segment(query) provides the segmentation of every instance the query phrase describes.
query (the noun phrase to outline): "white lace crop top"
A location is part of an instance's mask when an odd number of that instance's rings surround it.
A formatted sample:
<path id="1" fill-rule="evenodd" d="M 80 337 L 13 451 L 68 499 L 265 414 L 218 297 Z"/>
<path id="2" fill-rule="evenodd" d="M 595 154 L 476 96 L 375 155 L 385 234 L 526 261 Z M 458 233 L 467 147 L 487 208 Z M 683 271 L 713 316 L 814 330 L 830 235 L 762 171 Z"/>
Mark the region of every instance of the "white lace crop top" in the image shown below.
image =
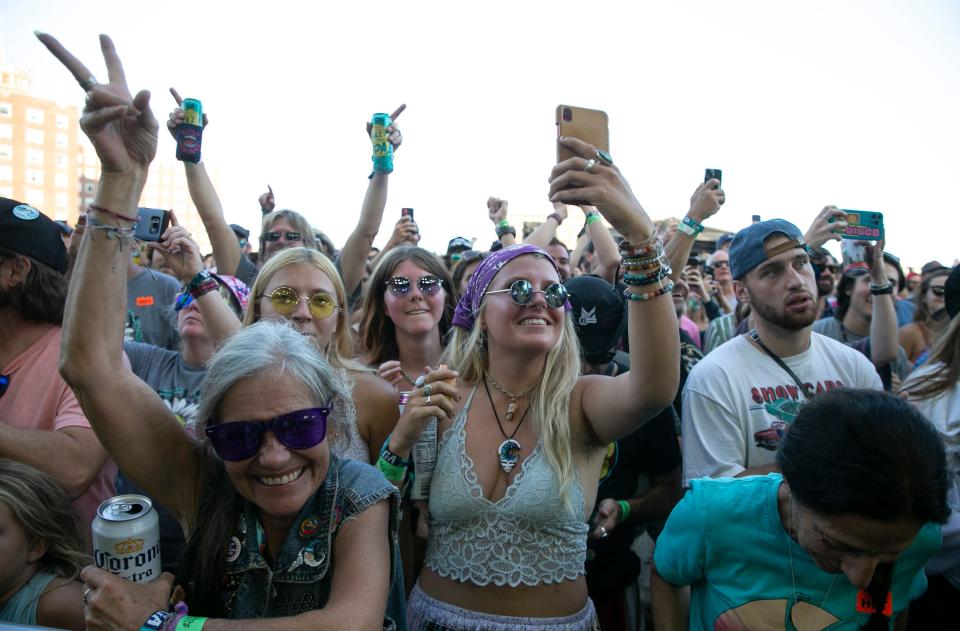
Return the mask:
<path id="1" fill-rule="evenodd" d="M 339 375 L 349 395 L 344 397 L 342 412 L 340 419 L 339 430 L 333 439 L 333 450 L 342 458 L 348 458 L 369 464 L 369 447 L 360 434 L 358 428 L 357 412 L 353 400 L 354 384 L 346 370 L 340 368 Z"/>
<path id="2" fill-rule="evenodd" d="M 583 518 L 583 492 L 578 472 L 571 489 L 573 513 L 559 496 L 559 482 L 538 441 L 533 451 L 520 465 L 521 469 L 500 500 L 493 502 L 484 497 L 465 447 L 465 422 L 476 388 L 474 389 L 452 427 L 444 433 L 439 449 L 429 495 L 429 521 L 430 531 L 425 560 L 425 565 L 445 578 L 481 585 L 529 586 L 573 580 L 585 572 L 588 527 Z"/>

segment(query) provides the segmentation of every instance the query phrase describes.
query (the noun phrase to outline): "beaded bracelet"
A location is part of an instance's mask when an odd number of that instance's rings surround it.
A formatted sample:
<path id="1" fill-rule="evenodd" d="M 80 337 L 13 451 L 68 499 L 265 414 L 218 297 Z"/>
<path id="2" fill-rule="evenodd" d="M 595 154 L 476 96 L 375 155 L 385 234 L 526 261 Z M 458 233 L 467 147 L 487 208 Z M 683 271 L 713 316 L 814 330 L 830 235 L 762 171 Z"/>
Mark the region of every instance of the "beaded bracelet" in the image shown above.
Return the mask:
<path id="1" fill-rule="evenodd" d="M 388 481 L 398 483 L 403 482 L 406 476 L 407 469 L 406 467 L 396 466 L 390 463 L 381 455 L 378 459 L 376 466 L 383 474 Z"/>
<path id="2" fill-rule="evenodd" d="M 673 271 L 668 268 L 661 268 L 655 272 L 650 274 L 635 274 L 625 273 L 622 279 L 625 285 L 636 286 L 651 284 L 659 281 L 670 276 Z"/>
<path id="3" fill-rule="evenodd" d="M 589 225 L 598 221 L 602 221 L 602 217 L 599 212 L 591 211 L 586 216 L 585 225 Z"/>
<path id="4" fill-rule="evenodd" d="M 657 269 L 667 263 L 664 256 L 656 256 L 658 257 L 644 258 L 622 258 L 622 266 L 626 269 L 632 271 L 648 271 Z"/>
<path id="5" fill-rule="evenodd" d="M 658 233 L 655 230 L 651 235 L 642 241 L 637 243 L 631 243 L 627 241 L 622 241 L 619 246 L 621 255 L 625 257 L 633 257 L 651 254 L 659 250 L 663 251 L 663 244 Z"/>
<path id="6" fill-rule="evenodd" d="M 139 216 L 135 216 L 131 217 L 103 207 L 92 204 L 91 203 L 88 207 L 89 210 L 103 212 L 112 216 L 119 219 L 135 223 L 139 222 Z"/>
<path id="7" fill-rule="evenodd" d="M 667 284 L 651 292 L 639 293 L 632 292 L 629 288 L 624 291 L 624 297 L 632 301 L 647 301 L 672 292 L 675 284 L 669 280 Z"/>
<path id="8" fill-rule="evenodd" d="M 630 506 L 628 502 L 624 500 L 617 500 L 617 503 L 620 508 L 621 515 L 619 522 L 625 522 L 628 518 L 630 514 L 631 510 Z"/>

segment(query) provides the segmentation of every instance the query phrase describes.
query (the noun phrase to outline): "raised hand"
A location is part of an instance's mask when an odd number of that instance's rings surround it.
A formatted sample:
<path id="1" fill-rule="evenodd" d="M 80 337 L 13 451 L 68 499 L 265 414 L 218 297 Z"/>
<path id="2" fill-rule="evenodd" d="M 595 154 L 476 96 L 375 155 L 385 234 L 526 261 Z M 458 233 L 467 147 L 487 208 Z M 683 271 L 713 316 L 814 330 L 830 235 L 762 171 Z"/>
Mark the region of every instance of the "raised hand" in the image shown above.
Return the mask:
<path id="1" fill-rule="evenodd" d="M 500 198 L 490 197 L 487 201 L 488 215 L 491 221 L 496 225 L 507 217 L 508 201 Z"/>
<path id="2" fill-rule="evenodd" d="M 694 219 L 701 223 L 716 213 L 725 201 L 725 192 L 719 187 L 720 183 L 718 179 L 711 179 L 700 184 L 694 192 L 690 200 L 690 206 L 688 214 Z"/>
<path id="3" fill-rule="evenodd" d="M 840 234 L 847 227 L 846 214 L 834 205 L 828 205 L 822 209 L 804 235 L 804 240 L 809 247 L 818 248 L 830 240 L 841 240 Z"/>
<path id="4" fill-rule="evenodd" d="M 161 237 L 160 243 L 148 243 L 148 247 L 161 251 L 166 255 L 166 263 L 177 279 L 184 283 L 188 282 L 203 269 L 202 259 L 199 247 L 185 228 L 179 225 L 172 210 L 170 214 L 171 224 Z"/>
<path id="5" fill-rule="evenodd" d="M 272 212 L 275 208 L 275 197 L 271 187 L 268 183 L 267 187 L 268 191 L 260 195 L 258 199 L 261 209 L 268 212 Z"/>
<path id="6" fill-rule="evenodd" d="M 36 32 L 37 37 L 58 60 L 67 68 L 86 91 L 86 102 L 80 122 L 81 128 L 90 140 L 96 151 L 104 173 L 128 173 L 136 171 L 145 179 L 148 166 L 156 155 L 158 136 L 158 124 L 149 106 L 150 93 L 144 89 L 132 97 L 127 85 L 121 61 L 110 38 L 106 35 L 100 35 L 100 42 L 109 77 L 109 84 L 98 83 L 86 66 L 66 49 L 51 35 Z"/>
<path id="7" fill-rule="evenodd" d="M 396 124 L 397 119 L 406 108 L 406 104 L 401 104 L 390 116 L 392 123 L 386 129 L 388 136 L 388 140 L 393 146 L 395 152 L 402 143 L 402 135 Z M 372 126 L 369 121 L 366 124 L 366 131 L 369 138 L 372 132 Z"/>
<path id="8" fill-rule="evenodd" d="M 550 179 L 550 201 L 576 205 L 586 205 L 595 206 L 617 231 L 630 241 L 641 241 L 651 235 L 655 229 L 652 222 L 634 195 L 628 183 L 614 164 L 608 164 L 599 159 L 597 148 L 576 138 L 564 137 L 559 139 L 560 143 L 577 154 L 553 167 Z"/>
<path id="9" fill-rule="evenodd" d="M 181 107 L 183 99 L 175 88 L 171 87 L 169 90 L 176 102 L 177 106 L 170 114 L 167 123 L 168 130 L 172 136 L 176 139 L 175 132 L 176 128 L 179 124 L 183 123 L 185 119 L 185 115 Z M 202 124 L 205 129 L 209 121 L 206 113 L 202 114 Z"/>

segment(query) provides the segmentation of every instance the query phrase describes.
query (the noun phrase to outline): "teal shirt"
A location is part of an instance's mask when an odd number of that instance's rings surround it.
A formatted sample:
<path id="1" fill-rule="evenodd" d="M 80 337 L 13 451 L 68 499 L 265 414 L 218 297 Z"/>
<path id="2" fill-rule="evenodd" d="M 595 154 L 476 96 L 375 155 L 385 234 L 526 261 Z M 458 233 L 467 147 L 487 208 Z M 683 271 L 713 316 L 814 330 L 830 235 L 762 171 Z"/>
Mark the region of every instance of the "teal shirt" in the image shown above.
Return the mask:
<path id="1" fill-rule="evenodd" d="M 51 581 L 57 577 L 53 574 L 46 572 L 37 572 L 0 610 L 0 622 L 6 622 L 33 625 L 37 624 L 36 615 L 37 605 L 42 594 Z"/>
<path id="2" fill-rule="evenodd" d="M 838 630 L 857 629 L 869 618 L 869 614 L 857 611 L 858 589 L 852 586 L 843 574 L 833 575 L 820 570 L 812 559 L 784 530 L 778 514 L 777 494 L 782 478 L 779 473 L 745 478 L 696 479 L 670 516 L 657 542 L 654 558 L 659 575 L 672 585 L 691 585 L 691 597 L 689 629 L 710 631 L 747 628 L 786 629 L 786 615 L 789 605 L 794 617 L 802 614 L 807 621 L 819 621 L 810 628 Z M 928 523 L 921 528 L 913 543 L 895 562 L 892 586 L 894 617 L 925 591 L 927 582 L 922 568 L 941 546 L 939 525 Z M 789 548 L 792 553 L 798 603 L 792 604 L 794 591 Z"/>

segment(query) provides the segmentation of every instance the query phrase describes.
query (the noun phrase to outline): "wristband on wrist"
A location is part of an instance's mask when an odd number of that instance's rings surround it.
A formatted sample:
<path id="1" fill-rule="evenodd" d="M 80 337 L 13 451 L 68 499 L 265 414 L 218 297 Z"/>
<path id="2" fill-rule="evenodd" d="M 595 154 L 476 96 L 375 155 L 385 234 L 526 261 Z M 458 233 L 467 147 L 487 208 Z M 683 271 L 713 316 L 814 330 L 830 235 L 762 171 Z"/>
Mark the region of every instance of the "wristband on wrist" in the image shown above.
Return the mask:
<path id="1" fill-rule="evenodd" d="M 585 221 L 585 225 L 589 225 L 598 221 L 601 221 L 602 217 L 600 213 L 595 211 L 592 211 L 587 213 Z"/>
<path id="2" fill-rule="evenodd" d="M 624 522 L 628 519 L 631 511 L 630 506 L 628 502 L 624 500 L 617 500 L 617 503 L 620 508 L 621 515 L 619 521 Z"/>
<path id="3" fill-rule="evenodd" d="M 187 285 L 187 289 L 191 296 L 196 299 L 205 294 L 218 289 L 218 284 L 216 280 L 208 270 L 203 270 L 195 275 Z"/>
<path id="4" fill-rule="evenodd" d="M 177 621 L 177 624 L 174 631 L 200 631 L 203 627 L 208 618 L 204 617 L 184 616 Z"/>
<path id="5" fill-rule="evenodd" d="M 557 222 L 558 226 L 562 224 L 563 220 L 563 218 L 557 213 L 552 213 L 547 216 L 547 219 L 553 219 Z"/>
<path id="6" fill-rule="evenodd" d="M 692 237 L 696 237 L 704 230 L 704 226 L 696 220 L 687 215 L 677 226 L 677 229 L 686 234 Z"/>
<path id="7" fill-rule="evenodd" d="M 505 227 L 509 227 L 510 225 L 509 221 L 507 219 L 503 219 L 496 223 L 496 227 L 498 228 Z"/>
<path id="8" fill-rule="evenodd" d="M 869 288 L 871 295 L 875 296 L 880 295 L 893 294 L 893 284 L 889 282 L 885 284 L 881 285 L 876 285 L 871 283 Z"/>
<path id="9" fill-rule="evenodd" d="M 394 465 L 387 461 L 381 453 L 376 464 L 377 468 L 381 471 L 386 479 L 391 482 L 402 483 L 406 476 L 407 468 Z"/>
<path id="10" fill-rule="evenodd" d="M 167 620 L 173 615 L 171 612 L 163 610 L 158 610 L 149 616 L 140 628 L 140 631 L 161 631 L 164 627 Z"/>
<path id="11" fill-rule="evenodd" d="M 139 216 L 128 216 L 106 208 L 92 204 L 90 204 L 87 210 L 102 212 L 110 215 L 118 219 L 135 223 L 139 221 Z"/>
<path id="12" fill-rule="evenodd" d="M 503 235 L 510 234 L 516 237 L 516 229 L 512 226 L 508 226 L 502 227 L 497 227 L 496 232 L 497 237 L 502 239 Z"/>
<path id="13" fill-rule="evenodd" d="M 386 439 L 382 446 L 380 453 L 380 457 L 386 461 L 391 465 L 395 467 L 401 467 L 406 469 L 409 464 L 409 461 L 394 453 L 389 448 L 389 443 L 392 432 Z"/>

